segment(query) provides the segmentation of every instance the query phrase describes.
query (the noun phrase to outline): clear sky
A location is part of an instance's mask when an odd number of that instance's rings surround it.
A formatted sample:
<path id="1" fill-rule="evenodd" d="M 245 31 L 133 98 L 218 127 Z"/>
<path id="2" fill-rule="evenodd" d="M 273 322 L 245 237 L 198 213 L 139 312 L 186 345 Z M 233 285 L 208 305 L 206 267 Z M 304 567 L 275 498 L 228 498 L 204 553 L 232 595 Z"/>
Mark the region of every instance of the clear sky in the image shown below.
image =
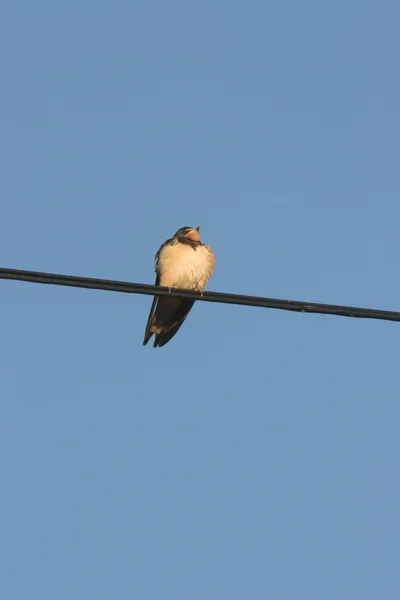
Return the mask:
<path id="1" fill-rule="evenodd" d="M 151 297 L 0 281 L 1 334 L 0 503 L 0 598 L 6 600 L 264 600 L 363 600 L 400 598 L 399 324 L 280 312 L 266 309 L 198 303 L 177 335 L 164 349 L 141 346 Z M 399 310 L 400 129 L 399 36 L 400 6 L 396 0 L 279 1 L 189 0 L 67 0 L 2 0 L 0 11 L 0 125 L 1 267 L 154 283 L 153 256 L 161 243 L 183 225 L 200 226 L 203 239 L 216 253 L 217 266 L 208 290 Z"/>

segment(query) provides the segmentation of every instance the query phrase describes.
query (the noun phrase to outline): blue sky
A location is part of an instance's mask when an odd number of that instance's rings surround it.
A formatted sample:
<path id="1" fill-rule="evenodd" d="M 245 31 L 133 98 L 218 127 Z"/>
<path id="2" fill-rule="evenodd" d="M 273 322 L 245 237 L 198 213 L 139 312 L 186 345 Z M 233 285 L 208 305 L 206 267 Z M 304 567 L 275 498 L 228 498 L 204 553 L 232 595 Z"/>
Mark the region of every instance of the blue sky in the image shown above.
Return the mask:
<path id="1" fill-rule="evenodd" d="M 141 345 L 151 301 L 149 297 L 0 281 L 1 473 L 0 597 L 9 600 L 129 599 L 202 600 L 312 600 L 397 598 L 400 592 L 399 325 L 198 302 L 176 338 L 158 351 Z M 154 283 L 153 254 L 180 226 L 198 226 L 218 258 L 210 290 L 399 310 L 400 85 L 398 75 L 400 5 L 393 0 L 324 2 L 208 0 L 194 2 L 70 0 L 64 3 L 5 0 L 0 9 L 0 52 L 1 266 Z"/>

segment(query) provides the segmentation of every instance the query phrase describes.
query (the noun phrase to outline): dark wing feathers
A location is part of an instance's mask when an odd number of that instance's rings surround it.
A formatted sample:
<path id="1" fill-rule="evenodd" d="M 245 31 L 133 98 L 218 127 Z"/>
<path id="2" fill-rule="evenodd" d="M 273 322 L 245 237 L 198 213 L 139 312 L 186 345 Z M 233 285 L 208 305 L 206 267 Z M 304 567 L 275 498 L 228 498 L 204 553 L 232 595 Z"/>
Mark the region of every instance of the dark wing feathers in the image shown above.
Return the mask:
<path id="1" fill-rule="evenodd" d="M 147 344 L 152 335 L 150 328 L 152 320 L 157 308 L 157 302 L 159 298 L 160 297 L 154 296 L 153 299 L 150 311 L 148 320 L 146 326 L 144 338 L 143 345 Z M 159 275 L 157 274 L 156 278 L 155 285 L 159 285 Z"/>
<path id="2" fill-rule="evenodd" d="M 156 334 L 153 346 L 156 347 L 161 347 L 171 340 L 178 331 L 189 313 L 194 304 L 194 300 L 188 299 L 161 297 L 159 300 L 157 308 L 157 320 L 160 320 L 163 324 L 163 328 L 160 333 Z"/>

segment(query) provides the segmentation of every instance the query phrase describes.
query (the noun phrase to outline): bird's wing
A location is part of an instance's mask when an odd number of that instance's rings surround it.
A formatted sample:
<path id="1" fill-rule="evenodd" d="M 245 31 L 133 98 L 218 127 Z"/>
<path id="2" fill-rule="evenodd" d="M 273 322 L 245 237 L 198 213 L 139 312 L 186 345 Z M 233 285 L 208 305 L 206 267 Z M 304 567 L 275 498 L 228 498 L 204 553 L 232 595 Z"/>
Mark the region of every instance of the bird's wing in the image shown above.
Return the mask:
<path id="1" fill-rule="evenodd" d="M 192 308 L 195 301 L 191 299 L 173 298 L 164 296 L 160 298 L 157 307 L 157 320 L 160 320 L 163 324 L 162 331 L 155 336 L 154 347 L 160 347 L 164 345 L 172 339 L 178 331 Z"/>
<path id="2" fill-rule="evenodd" d="M 148 320 L 146 326 L 144 338 L 143 345 L 146 345 L 151 337 L 153 333 L 152 333 L 150 328 L 152 321 L 152 320 L 157 309 L 157 305 L 159 298 L 158 296 L 154 296 L 153 299 L 150 311 Z M 155 283 L 156 287 L 159 283 L 160 278 L 158 272 L 157 274 Z"/>

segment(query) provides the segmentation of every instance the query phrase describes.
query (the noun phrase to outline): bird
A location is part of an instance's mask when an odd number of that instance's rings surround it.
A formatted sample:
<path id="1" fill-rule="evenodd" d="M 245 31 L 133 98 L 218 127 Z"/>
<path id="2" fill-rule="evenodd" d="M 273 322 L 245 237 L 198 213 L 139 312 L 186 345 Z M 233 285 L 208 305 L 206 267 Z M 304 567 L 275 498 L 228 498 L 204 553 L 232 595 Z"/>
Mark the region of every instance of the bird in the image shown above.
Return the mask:
<path id="1" fill-rule="evenodd" d="M 176 231 L 172 238 L 166 240 L 160 247 L 155 256 L 156 286 L 165 286 L 171 288 L 184 288 L 203 292 L 206 285 L 214 270 L 215 264 L 215 257 L 209 245 L 201 242 L 199 227 L 182 227 Z M 176 334 L 192 308 L 195 301 L 193 299 L 164 296 L 154 296 L 144 335 L 143 345 L 147 344 L 153 334 L 155 335 L 153 347 L 161 347 L 168 343 Z"/>

